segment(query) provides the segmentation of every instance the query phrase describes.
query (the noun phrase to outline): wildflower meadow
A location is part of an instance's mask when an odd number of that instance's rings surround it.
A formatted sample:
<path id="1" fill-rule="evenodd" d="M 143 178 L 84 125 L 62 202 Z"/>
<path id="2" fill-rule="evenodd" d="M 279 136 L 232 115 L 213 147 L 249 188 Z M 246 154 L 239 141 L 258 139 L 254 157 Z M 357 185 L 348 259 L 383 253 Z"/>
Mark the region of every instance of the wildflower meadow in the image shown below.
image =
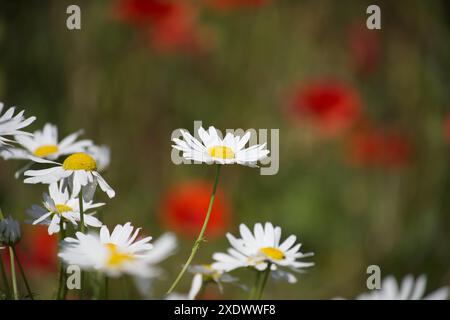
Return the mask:
<path id="1" fill-rule="evenodd" d="M 448 300 L 450 292 L 450 157 L 450 97 L 449 93 L 450 47 L 450 7 L 447 1 L 378 1 L 374 7 L 372 1 L 216 0 L 0 1 L 0 300 L 312 300 Z"/>

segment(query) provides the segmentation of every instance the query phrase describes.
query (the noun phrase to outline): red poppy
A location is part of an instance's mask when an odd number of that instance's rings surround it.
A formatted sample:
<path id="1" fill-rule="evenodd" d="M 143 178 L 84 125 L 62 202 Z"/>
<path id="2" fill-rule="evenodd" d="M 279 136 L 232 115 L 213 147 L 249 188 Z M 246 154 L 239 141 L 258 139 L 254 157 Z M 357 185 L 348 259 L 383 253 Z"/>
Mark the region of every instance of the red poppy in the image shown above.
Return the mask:
<path id="1" fill-rule="evenodd" d="M 163 19 L 167 16 L 171 14 L 174 9 L 175 5 L 172 1 L 160 0 L 120 0 L 117 4 L 115 8 L 115 14 L 118 19 L 122 20 L 127 23 L 132 24 L 140 25 L 147 24 L 152 24 L 161 19 Z"/>
<path id="2" fill-rule="evenodd" d="M 191 181 L 176 185 L 168 190 L 163 198 L 160 213 L 160 217 L 166 227 L 188 238 L 195 238 L 198 234 L 202 226 L 209 204 L 212 188 L 210 183 L 203 181 Z M 230 219 L 230 212 L 228 203 L 222 191 L 218 188 L 214 203 L 206 234 L 210 238 L 220 237 L 224 234 Z"/>
<path id="3" fill-rule="evenodd" d="M 380 33 L 375 30 L 369 30 L 364 24 L 358 23 L 351 27 L 348 34 L 349 48 L 349 57 L 351 62 L 358 73 L 362 75 L 368 75 L 374 71 L 375 71 L 379 64 L 381 55 L 381 50 Z"/>
<path id="4" fill-rule="evenodd" d="M 300 119 L 310 121 L 313 125 L 317 125 L 322 133 L 327 136 L 333 136 L 342 132 L 351 127 L 360 115 L 362 104 L 358 92 L 353 88 L 341 82 L 330 80 L 332 81 L 323 81 L 309 84 L 300 88 L 295 92 L 293 100 L 291 104 L 291 109 Z"/>
<path id="5" fill-rule="evenodd" d="M 196 53 L 204 50 L 206 46 L 206 39 L 203 34 L 204 30 L 198 25 L 197 16 L 197 12 L 193 6 L 188 2 L 177 0 L 120 0 L 117 4 L 115 14 L 119 19 L 127 23 L 138 26 L 143 33 L 148 37 L 153 47 L 159 51 L 166 53 L 171 52 L 185 52 Z"/>
<path id="6" fill-rule="evenodd" d="M 350 152 L 351 162 L 356 165 L 367 167 L 398 168 L 405 167 L 411 162 L 413 149 L 410 140 L 405 136 L 397 132 L 384 132 L 372 129 L 357 132 L 353 134 L 350 144 Z"/>
<path id="7" fill-rule="evenodd" d="M 16 247 L 16 251 L 21 263 L 28 274 L 34 274 L 44 272 L 55 272 L 57 269 L 57 257 L 58 245 L 56 237 L 48 235 L 47 226 L 25 226 L 22 231 L 23 236 L 20 242 Z M 8 250 L 5 250 L 4 258 L 6 261 L 5 265 L 9 265 L 9 257 Z"/>
<path id="8" fill-rule="evenodd" d="M 158 50 L 162 52 L 174 52 L 181 51 L 195 53 L 203 51 L 206 44 L 206 37 L 204 37 L 204 29 L 197 24 L 197 12 L 191 6 L 179 4 L 179 5 L 173 7 L 170 13 L 153 24 L 153 26 L 150 30 L 150 40 L 153 46 Z"/>
<path id="9" fill-rule="evenodd" d="M 228 11 L 236 9 L 247 8 L 254 8 L 262 6 L 268 3 L 271 0 L 207 0 L 207 2 L 210 6 L 211 8 L 222 11 Z"/>

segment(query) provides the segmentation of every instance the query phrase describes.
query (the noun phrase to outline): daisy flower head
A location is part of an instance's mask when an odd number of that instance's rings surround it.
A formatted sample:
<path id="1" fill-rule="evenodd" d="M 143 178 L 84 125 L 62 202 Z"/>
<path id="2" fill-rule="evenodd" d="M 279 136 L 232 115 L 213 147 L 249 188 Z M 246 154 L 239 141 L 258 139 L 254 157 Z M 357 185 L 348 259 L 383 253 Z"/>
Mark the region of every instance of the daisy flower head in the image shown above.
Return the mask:
<path id="1" fill-rule="evenodd" d="M 23 110 L 15 115 L 15 107 L 10 108 L 2 115 L 4 104 L 0 101 L 0 148 L 1 148 L 13 141 L 5 137 L 6 136 L 31 135 L 30 133 L 25 132 L 21 130 L 31 124 L 37 118 L 33 117 L 25 118 Z"/>
<path id="2" fill-rule="evenodd" d="M 39 224 L 48 225 L 48 234 L 50 235 L 61 232 L 61 227 L 66 230 L 67 223 L 71 223 L 76 227 L 81 220 L 79 201 L 79 198 L 71 198 L 68 190 L 64 186 L 63 180 L 58 183 L 51 183 L 49 186 L 49 193 L 43 193 L 43 207 L 38 205 L 33 205 L 27 212 L 30 217 L 32 217 L 32 224 L 35 225 Z M 93 209 L 104 205 L 104 203 L 93 203 L 93 201 L 87 202 L 83 200 L 84 218 L 84 222 L 85 226 L 96 227 L 101 227 L 102 223 L 97 218 L 92 215 L 95 213 L 87 213 Z"/>
<path id="3" fill-rule="evenodd" d="M 230 283 L 235 282 L 239 279 L 232 276 L 227 273 L 223 270 L 213 268 L 212 264 L 205 264 L 201 265 L 196 265 L 189 267 L 189 271 L 195 275 L 201 275 L 202 282 L 215 282 L 218 286 L 220 291 L 223 291 L 222 283 Z"/>
<path id="4" fill-rule="evenodd" d="M 63 247 L 59 255 L 67 264 L 75 264 L 86 270 L 96 270 L 106 274 L 112 277 L 117 277 L 123 274 L 127 274 L 140 277 L 151 277 L 155 274 L 155 270 L 151 267 L 153 245 L 150 242 L 153 237 L 147 237 L 137 240 L 140 228 L 135 229 L 129 222 L 123 225 L 117 225 L 111 233 L 107 226 L 103 225 L 100 230 L 100 234 L 84 234 L 80 232 L 76 232 L 76 238 L 65 238 Z"/>
<path id="5" fill-rule="evenodd" d="M 84 140 L 76 141 L 78 137 L 82 134 L 82 130 L 71 134 L 60 141 L 58 141 L 58 130 L 57 126 L 49 123 L 46 123 L 42 130 L 36 130 L 32 136 L 15 136 L 15 140 L 20 144 L 21 148 L 17 148 L 11 149 L 9 154 L 4 154 L 4 159 L 27 159 L 31 156 L 53 160 L 57 159 L 59 156 L 71 154 L 84 151 L 87 147 L 92 145 L 92 141 L 88 140 Z"/>
<path id="6" fill-rule="evenodd" d="M 82 191 L 83 197 L 87 202 L 91 201 L 98 183 L 102 191 L 105 191 L 110 198 L 115 197 L 115 192 L 97 171 L 97 164 L 94 158 L 86 153 L 74 153 L 67 157 L 62 164 L 60 163 L 36 157 L 30 157 L 34 162 L 56 165 L 50 168 L 37 170 L 28 170 L 23 174 L 27 177 L 23 182 L 33 184 L 40 183 L 49 184 L 63 180 L 64 184 L 64 189 L 68 187 L 71 192 L 71 197 L 75 199 Z"/>
<path id="7" fill-rule="evenodd" d="M 199 140 L 183 129 L 180 130 L 183 140 L 176 138 L 172 139 L 175 144 L 171 147 L 181 151 L 184 158 L 188 160 L 192 160 L 204 163 L 231 164 L 238 164 L 255 167 L 257 162 L 265 158 L 270 153 L 266 148 L 266 144 L 254 145 L 245 148 L 245 145 L 249 142 L 251 135 L 250 131 L 241 137 L 228 132 L 223 139 L 219 135 L 217 130 L 212 125 L 207 131 L 201 126 L 198 131 Z"/>
<path id="8" fill-rule="evenodd" d="M 21 234 L 19 222 L 11 217 L 11 216 L 8 217 L 0 220 L 0 246 L 5 245 L 11 246 L 19 242 L 21 238 Z"/>
<path id="9" fill-rule="evenodd" d="M 373 290 L 370 292 L 364 293 L 356 297 L 357 300 L 447 300 L 450 292 L 448 287 L 443 287 L 425 296 L 425 294 L 427 279 L 425 275 L 421 275 L 415 279 L 413 275 L 408 275 L 403 278 L 402 283 L 397 283 L 396 279 L 392 276 L 388 276 L 383 279 L 380 290 Z"/>
<path id="10" fill-rule="evenodd" d="M 215 253 L 212 258 L 216 261 L 212 265 L 213 268 L 229 272 L 235 269 L 245 267 L 252 267 L 259 271 L 264 271 L 269 267 L 277 273 L 285 273 L 284 271 L 278 270 L 278 267 L 284 267 L 297 272 L 304 268 L 313 266 L 315 264 L 311 262 L 296 261 L 299 259 L 312 256 L 314 253 L 300 253 L 301 243 L 296 244 L 297 237 L 294 235 L 289 236 L 285 241 L 281 242 L 281 227 L 275 227 L 267 221 L 264 226 L 260 223 L 255 224 L 253 234 L 246 225 L 240 224 L 240 232 L 241 238 L 237 238 L 228 232 L 227 237 L 232 247 L 228 249 L 228 253 Z M 286 278 L 292 283 L 297 281 L 294 275 L 286 273 Z"/>
<path id="11" fill-rule="evenodd" d="M 83 129 L 71 134 L 60 141 L 58 141 L 58 130 L 57 126 L 49 123 L 46 123 L 42 130 L 36 130 L 32 136 L 21 135 L 15 136 L 15 138 L 20 147 L 12 148 L 2 152 L 0 154 L 5 160 L 16 159 L 24 159 L 29 160 L 31 156 L 50 160 L 55 160 L 62 155 L 66 155 L 84 151 L 88 147 L 92 145 L 92 141 L 88 140 L 84 140 L 76 141 L 78 137 L 82 134 Z M 30 163 L 15 173 L 15 177 L 18 178 L 23 172 L 31 167 L 32 163 Z"/>

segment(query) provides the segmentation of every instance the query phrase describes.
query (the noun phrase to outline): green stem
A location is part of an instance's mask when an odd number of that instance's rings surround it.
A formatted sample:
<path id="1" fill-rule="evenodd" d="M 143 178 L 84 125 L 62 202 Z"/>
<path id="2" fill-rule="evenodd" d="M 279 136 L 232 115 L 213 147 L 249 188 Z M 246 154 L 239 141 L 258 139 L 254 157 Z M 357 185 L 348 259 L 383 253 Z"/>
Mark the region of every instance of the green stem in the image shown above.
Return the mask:
<path id="1" fill-rule="evenodd" d="M 11 290 L 9 286 L 8 281 L 6 274 L 4 265 L 1 253 L 0 255 L 0 270 L 2 278 L 2 280 L 4 284 L 6 291 L 6 296 L 9 300 L 11 297 Z"/>
<path id="2" fill-rule="evenodd" d="M 220 174 L 221 164 L 217 165 L 216 175 L 210 200 L 208 209 L 201 231 L 192 248 L 191 253 L 185 264 L 175 280 L 169 289 L 166 294 L 170 294 L 175 288 L 188 268 L 196 254 L 199 248 L 201 243 L 204 239 L 204 234 L 206 230 L 211 214 L 214 201 Z"/>
<path id="3" fill-rule="evenodd" d="M 83 199 L 83 195 L 82 191 L 80 191 L 79 196 L 79 201 L 80 219 L 80 230 L 83 234 L 85 231 L 84 216 Z"/>
<path id="4" fill-rule="evenodd" d="M 13 252 L 15 257 L 16 262 L 19 268 L 20 273 L 25 285 L 29 296 L 31 300 L 34 300 L 32 292 L 28 282 L 23 268 L 19 258 L 17 254 L 14 246 L 11 246 Z"/>
<path id="5" fill-rule="evenodd" d="M 257 290 L 259 286 L 261 275 L 262 272 L 255 269 L 256 276 L 255 277 L 255 281 L 250 292 L 249 299 L 250 300 L 254 300 L 257 292 Z"/>
<path id="6" fill-rule="evenodd" d="M 84 217 L 83 198 L 83 194 L 82 190 L 80 190 L 79 197 L 79 201 L 80 221 L 80 231 L 84 234 L 86 230 L 84 222 Z M 80 275 L 81 277 L 81 285 L 82 287 L 80 288 L 79 297 L 81 301 L 83 298 L 83 291 L 85 283 L 85 275 L 82 270 Z"/>
<path id="7" fill-rule="evenodd" d="M 17 282 L 15 269 L 14 254 L 14 253 L 11 247 L 9 247 L 10 258 L 11 274 L 12 279 L 13 291 L 14 300 L 19 300 L 19 298 L 17 286 Z"/>
<path id="8" fill-rule="evenodd" d="M 67 291 L 66 276 L 65 272 L 64 263 L 62 259 L 61 258 L 60 267 L 59 284 L 57 298 L 59 300 L 64 300 L 66 296 Z M 60 224 L 60 241 L 64 240 L 66 235 L 63 226 L 63 222 L 61 219 Z"/>
<path id="9" fill-rule="evenodd" d="M 262 280 L 260 285 L 259 290 L 256 296 L 257 301 L 258 300 L 261 300 L 266 284 L 271 271 L 271 265 L 269 262 L 268 266 L 264 272 L 263 270 Z"/>

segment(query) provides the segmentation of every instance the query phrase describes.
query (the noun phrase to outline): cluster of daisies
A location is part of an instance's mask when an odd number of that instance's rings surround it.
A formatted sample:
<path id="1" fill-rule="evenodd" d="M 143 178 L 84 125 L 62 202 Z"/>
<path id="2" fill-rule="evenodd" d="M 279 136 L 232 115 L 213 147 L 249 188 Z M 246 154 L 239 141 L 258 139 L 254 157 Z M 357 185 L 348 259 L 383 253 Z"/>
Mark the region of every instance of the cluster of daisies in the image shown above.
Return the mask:
<path id="1" fill-rule="evenodd" d="M 24 176 L 24 182 L 28 184 L 45 184 L 48 190 L 43 193 L 42 204 L 34 204 L 26 211 L 31 225 L 47 225 L 49 235 L 58 235 L 60 239 L 60 249 L 58 255 L 62 260 L 64 266 L 75 265 L 86 271 L 94 270 L 108 277 L 116 277 L 125 274 L 141 279 L 148 279 L 157 277 L 163 272 L 156 264 L 173 254 L 176 246 L 176 237 L 168 232 L 152 243 L 152 237 L 140 237 L 140 228 L 133 227 L 130 222 L 115 226 L 111 232 L 96 214 L 96 210 L 106 204 L 93 200 L 97 187 L 111 198 L 115 197 L 115 191 L 100 174 L 108 168 L 110 161 L 110 152 L 108 147 L 95 145 L 91 140 L 80 139 L 81 131 L 73 133 L 62 139 L 58 138 L 58 129 L 55 125 L 47 124 L 40 130 L 31 133 L 21 130 L 35 121 L 35 117 L 25 118 L 23 110 L 17 114 L 13 106 L 0 117 L 0 156 L 6 160 L 22 160 L 27 162 L 16 174 L 17 178 Z M 4 218 L 2 213 L 0 224 L 0 245 L 13 248 L 22 239 L 18 221 L 10 217 Z M 65 299 L 65 290 L 58 288 L 58 298 Z M 61 273 L 60 286 L 65 286 L 65 270 Z M 30 290 L 27 297 L 34 298 Z M 20 297 L 15 291 L 13 297 Z M 0 103 L 0 115 L 3 107 Z"/>
<path id="2" fill-rule="evenodd" d="M 177 245 L 175 236 L 168 232 L 152 243 L 152 237 L 144 237 L 140 235 L 141 228 L 134 228 L 130 222 L 117 225 L 111 230 L 103 223 L 96 210 L 106 205 L 93 199 L 98 188 L 112 198 L 117 194 L 102 176 L 111 161 L 108 147 L 95 145 L 91 140 L 80 139 L 81 130 L 59 140 L 57 126 L 47 123 L 43 129 L 30 133 L 22 130 L 34 121 L 35 117 L 26 118 L 23 111 L 16 113 L 14 106 L 2 114 L 4 104 L 0 104 L 0 156 L 6 160 L 22 160 L 27 162 L 16 174 L 16 178 L 23 178 L 26 184 L 43 184 L 47 188 L 40 205 L 34 204 L 26 211 L 31 225 L 47 225 L 49 235 L 59 235 L 60 247 L 58 255 L 61 260 L 61 270 L 57 298 L 65 300 L 67 292 L 65 267 L 76 265 L 88 275 L 100 275 L 104 281 L 104 292 L 107 297 L 107 277 L 118 277 L 126 274 L 134 277 L 137 289 L 148 298 L 152 280 L 165 274 L 158 264 L 173 254 Z M 218 182 L 221 165 L 238 164 L 254 167 L 270 153 L 265 144 L 246 147 L 250 140 L 250 133 L 239 136 L 228 133 L 222 138 L 219 131 L 212 127 L 207 130 L 201 128 L 197 131 L 199 139 L 181 129 L 179 138 L 173 139 L 173 148 L 182 152 L 182 156 L 188 160 L 217 165 L 216 177 L 208 210 L 205 214 L 205 221 L 188 259 L 167 293 L 166 299 L 196 299 L 208 283 L 217 284 L 221 292 L 223 283 L 230 283 L 249 291 L 251 299 L 261 299 L 269 278 L 285 280 L 289 283 L 297 282 L 297 275 L 315 264 L 308 259 L 314 254 L 303 252 L 296 236 L 292 234 L 283 240 L 281 227 L 268 222 L 255 224 L 252 230 L 244 224 L 239 225 L 239 236 L 226 234 L 230 247 L 227 251 L 214 253 L 210 264 L 192 264 L 196 253 L 204 239 Z M 12 276 L 12 289 L 6 286 L 7 280 L 5 276 L 6 298 L 19 299 L 15 267 L 17 263 L 28 293 L 22 297 L 33 299 L 33 294 L 14 248 L 21 238 L 20 223 L 10 216 L 5 218 L 0 209 L 0 250 L 9 250 Z M 399 288 L 394 279 L 389 277 L 384 281 L 382 290 L 357 297 L 363 299 L 419 299 L 424 297 L 425 277 L 415 280 L 409 275 Z M 254 285 L 246 286 L 230 273 L 238 269 L 243 269 L 256 273 Z M 186 271 L 193 275 L 190 293 L 184 294 L 173 291 Z M 448 288 L 443 288 L 424 298 L 447 299 Z M 90 287 L 84 280 L 82 285 Z"/>

